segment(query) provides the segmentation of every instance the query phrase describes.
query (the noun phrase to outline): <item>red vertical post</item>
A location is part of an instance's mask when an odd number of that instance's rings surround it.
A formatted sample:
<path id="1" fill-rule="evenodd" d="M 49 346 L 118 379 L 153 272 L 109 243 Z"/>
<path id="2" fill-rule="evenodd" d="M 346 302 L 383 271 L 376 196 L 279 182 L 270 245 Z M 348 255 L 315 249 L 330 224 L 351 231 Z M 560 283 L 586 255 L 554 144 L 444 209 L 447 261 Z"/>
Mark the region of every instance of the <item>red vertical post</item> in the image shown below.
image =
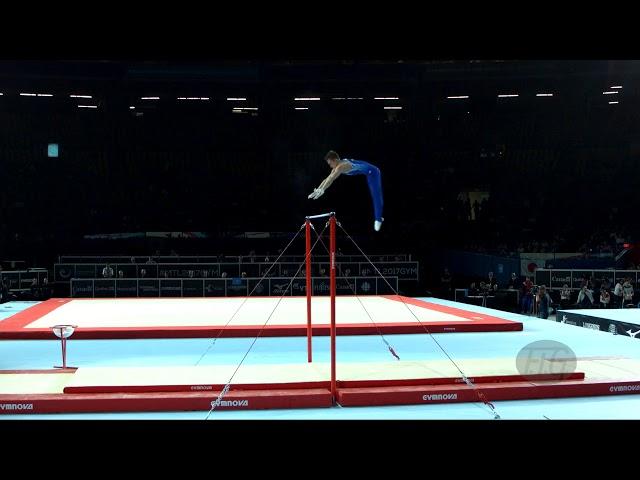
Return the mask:
<path id="1" fill-rule="evenodd" d="M 312 337 L 311 314 L 311 296 L 312 292 L 311 271 L 311 226 L 310 221 L 307 217 L 305 224 L 306 244 L 306 286 L 307 308 L 307 338 L 308 362 L 312 363 Z"/>
<path id="2" fill-rule="evenodd" d="M 330 289 L 331 321 L 331 390 L 334 403 L 337 399 L 336 376 L 336 319 L 335 312 L 336 282 L 336 267 L 335 263 L 336 249 L 336 223 L 335 214 L 332 213 L 329 220 L 330 226 Z"/>

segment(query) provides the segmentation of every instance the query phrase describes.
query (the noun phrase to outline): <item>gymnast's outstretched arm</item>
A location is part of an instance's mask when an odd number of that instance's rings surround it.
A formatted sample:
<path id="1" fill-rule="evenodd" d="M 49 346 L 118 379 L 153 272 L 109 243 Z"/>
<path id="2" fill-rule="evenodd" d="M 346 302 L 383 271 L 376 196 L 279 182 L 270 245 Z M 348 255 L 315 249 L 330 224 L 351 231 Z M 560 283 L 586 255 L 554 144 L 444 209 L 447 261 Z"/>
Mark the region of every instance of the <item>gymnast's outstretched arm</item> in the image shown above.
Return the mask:
<path id="1" fill-rule="evenodd" d="M 343 163 L 336 166 L 326 178 L 321 183 L 318 188 L 314 189 L 314 192 L 307 197 L 315 199 L 320 197 L 331 184 L 339 177 L 341 173 L 348 171 L 350 167 L 348 164 Z"/>

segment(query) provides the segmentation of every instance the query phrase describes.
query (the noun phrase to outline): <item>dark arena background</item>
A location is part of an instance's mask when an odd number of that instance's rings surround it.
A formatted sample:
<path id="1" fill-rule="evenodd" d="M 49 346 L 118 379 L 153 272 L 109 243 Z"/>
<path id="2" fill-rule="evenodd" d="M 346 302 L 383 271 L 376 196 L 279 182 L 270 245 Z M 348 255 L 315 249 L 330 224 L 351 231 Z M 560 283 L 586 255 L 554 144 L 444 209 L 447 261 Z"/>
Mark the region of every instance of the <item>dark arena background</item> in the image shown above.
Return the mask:
<path id="1" fill-rule="evenodd" d="M 0 415 L 7 418 L 480 419 L 640 418 L 640 336 L 640 238 L 638 228 L 640 161 L 640 62 L 627 60 L 324 60 L 133 61 L 9 60 L 0 61 L 0 280 Z M 376 232 L 371 195 L 364 175 L 342 175 L 316 200 L 307 198 L 331 172 L 324 156 L 332 149 L 344 159 L 363 160 L 380 168 L 384 205 L 383 226 Z"/>

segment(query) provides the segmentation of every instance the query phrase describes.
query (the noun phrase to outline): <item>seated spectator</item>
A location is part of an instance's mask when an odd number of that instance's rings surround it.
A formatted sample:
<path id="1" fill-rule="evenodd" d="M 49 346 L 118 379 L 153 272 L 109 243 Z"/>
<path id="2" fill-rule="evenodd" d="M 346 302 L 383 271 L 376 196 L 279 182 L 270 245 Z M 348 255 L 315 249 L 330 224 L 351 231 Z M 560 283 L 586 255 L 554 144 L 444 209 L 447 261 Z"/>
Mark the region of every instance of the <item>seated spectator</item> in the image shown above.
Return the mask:
<path id="1" fill-rule="evenodd" d="M 629 278 L 627 278 L 624 283 L 623 286 L 623 306 L 633 306 L 633 302 L 632 304 L 633 299 L 634 291 Z"/>
<path id="2" fill-rule="evenodd" d="M 623 305 L 623 293 L 622 280 L 618 279 L 615 286 L 614 291 L 614 298 L 613 296 L 614 304 L 614 308 L 621 308 Z"/>
<path id="3" fill-rule="evenodd" d="M 102 273 L 103 278 L 113 278 L 114 276 L 114 271 L 110 264 L 108 264 L 103 268 Z"/>
<path id="4" fill-rule="evenodd" d="M 579 307 L 584 308 L 590 308 L 594 305 L 593 291 L 589 289 L 585 284 L 580 290 L 578 296 L 577 303 Z"/>
<path id="5" fill-rule="evenodd" d="M 601 307 L 604 308 L 608 308 L 610 303 L 611 298 L 610 294 L 607 290 L 603 289 L 602 289 L 600 293 L 600 299 Z"/>
<path id="6" fill-rule="evenodd" d="M 571 290 L 568 286 L 568 284 L 564 284 L 560 292 L 560 303 L 562 308 L 566 308 L 570 303 L 571 294 Z"/>
<path id="7" fill-rule="evenodd" d="M 511 277 L 508 283 L 508 289 L 511 290 L 517 289 L 519 286 L 519 280 L 515 272 L 511 274 Z"/>

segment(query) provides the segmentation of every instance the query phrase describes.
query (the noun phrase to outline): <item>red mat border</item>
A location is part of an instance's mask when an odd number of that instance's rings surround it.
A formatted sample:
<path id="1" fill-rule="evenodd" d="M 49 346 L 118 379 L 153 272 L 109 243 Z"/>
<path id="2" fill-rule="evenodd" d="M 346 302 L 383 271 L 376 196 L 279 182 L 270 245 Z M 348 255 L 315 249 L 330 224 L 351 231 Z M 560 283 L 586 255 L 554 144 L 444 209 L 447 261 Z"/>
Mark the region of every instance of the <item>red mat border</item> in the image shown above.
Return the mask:
<path id="1" fill-rule="evenodd" d="M 569 381 L 527 382 L 487 384 L 478 389 L 463 385 L 365 388 L 342 388 L 338 390 L 338 402 L 343 406 L 370 406 L 478 402 L 478 390 L 493 401 L 636 394 L 640 394 L 640 380 L 622 381 Z M 73 413 L 100 413 L 157 411 L 208 411 L 219 392 L 204 392 L 107 394 L 0 395 L 0 414 Z M 309 408 L 332 407 L 331 393 L 327 389 L 288 390 L 245 391 L 229 392 L 224 398 L 229 403 L 216 407 L 220 410 L 239 410 Z"/>
<path id="2" fill-rule="evenodd" d="M 412 298 L 394 295 L 383 295 L 384 298 L 463 317 L 468 321 L 391 323 L 366 324 L 358 323 L 344 323 L 337 326 L 337 335 L 344 335 L 397 334 L 425 333 L 425 328 L 431 333 L 489 332 L 504 331 L 523 331 L 522 323 L 452 307 L 444 306 Z M 301 324 L 265 326 L 260 325 L 238 326 L 204 326 L 139 327 L 125 328 L 115 327 L 93 328 L 80 328 L 75 331 L 72 339 L 131 339 L 154 338 L 206 338 L 219 336 L 223 338 L 254 337 L 262 331 L 261 335 L 266 337 L 281 336 L 306 336 L 306 324 Z M 86 299 L 57 299 L 51 299 L 17 313 L 0 323 L 0 339 L 55 339 L 50 329 L 45 328 L 31 329 L 25 328 L 31 323 L 71 301 L 82 301 Z M 325 336 L 330 334 L 330 324 L 318 324 L 313 326 L 313 335 Z M 482 320 L 473 319 L 472 316 L 483 316 Z M 144 297 L 135 300 L 149 300 Z"/>

